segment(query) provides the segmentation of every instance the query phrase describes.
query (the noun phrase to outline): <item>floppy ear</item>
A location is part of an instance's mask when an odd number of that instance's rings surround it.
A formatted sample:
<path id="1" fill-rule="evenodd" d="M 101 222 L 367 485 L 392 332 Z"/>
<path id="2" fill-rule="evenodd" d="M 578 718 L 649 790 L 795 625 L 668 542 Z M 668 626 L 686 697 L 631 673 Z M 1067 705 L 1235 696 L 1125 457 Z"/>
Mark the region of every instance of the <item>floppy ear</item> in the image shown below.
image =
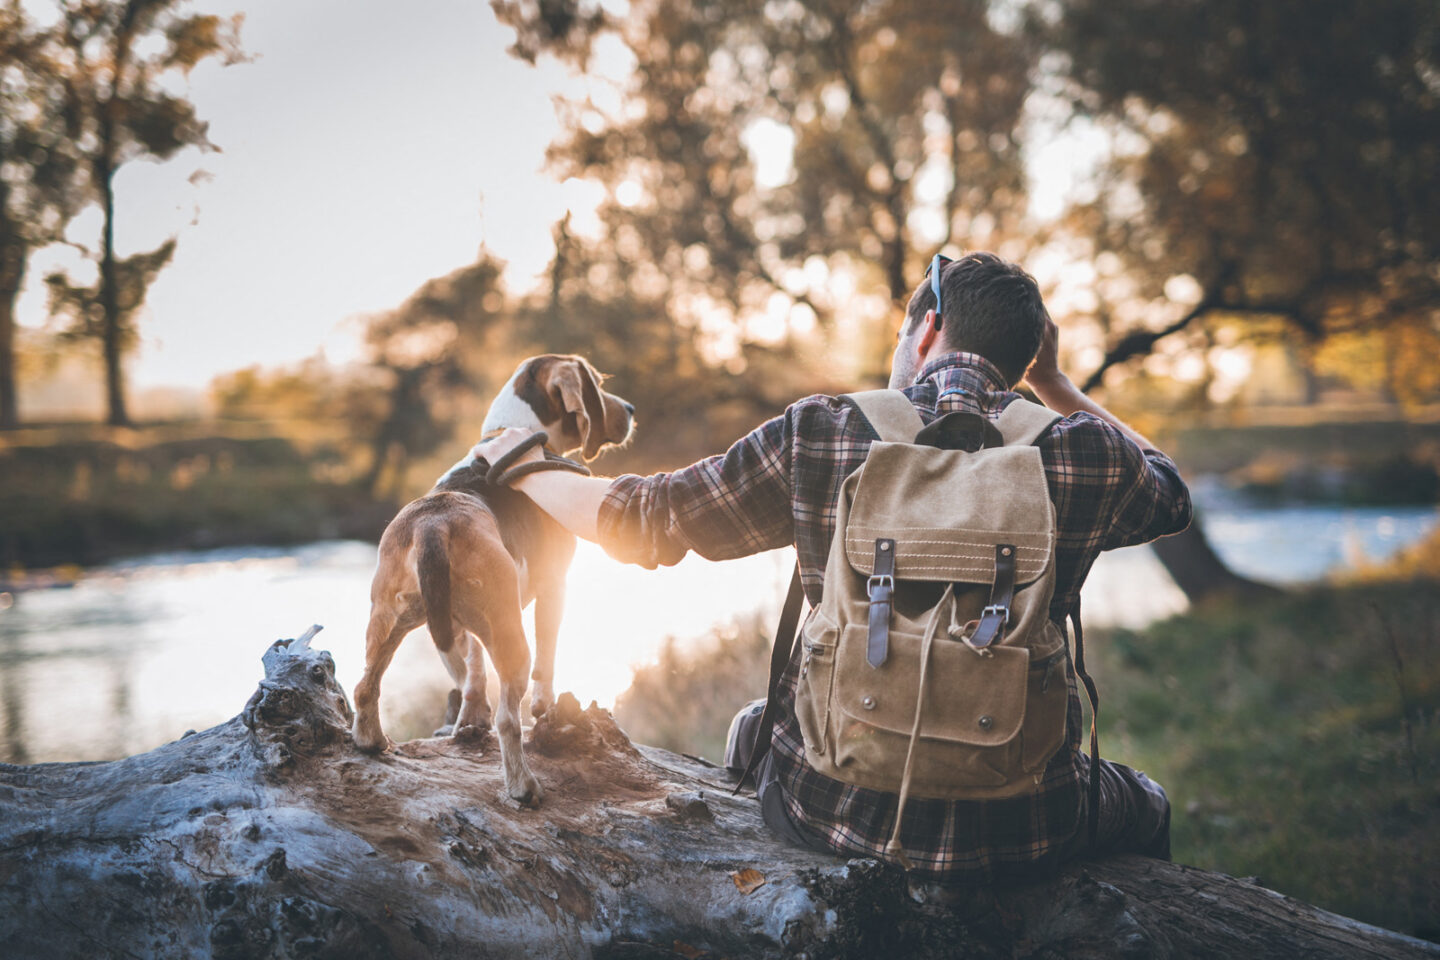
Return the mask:
<path id="1" fill-rule="evenodd" d="M 597 375 L 583 360 L 577 358 L 562 363 L 555 372 L 553 382 L 559 394 L 561 404 L 566 413 L 576 417 L 576 431 L 581 440 L 583 459 L 589 460 L 597 456 L 605 440 L 605 409 Z"/>

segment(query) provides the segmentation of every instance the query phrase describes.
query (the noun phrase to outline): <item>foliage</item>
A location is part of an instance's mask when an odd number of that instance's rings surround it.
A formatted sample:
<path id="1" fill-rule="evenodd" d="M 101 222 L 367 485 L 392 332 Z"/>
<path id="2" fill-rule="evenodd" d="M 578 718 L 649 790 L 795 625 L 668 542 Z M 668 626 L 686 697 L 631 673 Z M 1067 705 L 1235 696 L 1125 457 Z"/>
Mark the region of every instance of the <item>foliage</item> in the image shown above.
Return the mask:
<path id="1" fill-rule="evenodd" d="M 122 352 L 133 349 L 139 339 L 135 321 L 151 284 L 173 257 L 177 240 L 172 238 L 156 249 L 117 260 L 114 265 L 116 339 Z M 101 279 L 90 285 L 80 285 L 62 271 L 46 275 L 45 281 L 49 290 L 49 308 L 51 316 L 67 321 L 60 338 L 67 340 L 103 339 L 109 321 L 104 305 Z"/>
<path id="2" fill-rule="evenodd" d="M 471 372 L 481 354 L 486 353 L 505 302 L 500 282 L 501 265 L 483 253 L 476 263 L 425 283 L 398 308 L 370 319 L 365 336 L 372 366 L 388 384 L 384 414 L 374 431 L 372 466 L 362 486 L 376 495 L 383 489 L 395 498 L 406 493 L 406 469 L 415 458 L 431 453 L 451 438 L 455 421 L 478 401 L 481 393 L 473 388 L 483 379 Z"/>
<path id="3" fill-rule="evenodd" d="M 70 311 L 80 322 L 70 332 L 96 336 L 101 342 L 107 386 L 108 422 L 121 426 L 128 422 L 121 361 L 127 339 L 134 338 L 127 326 L 148 282 L 173 252 L 174 238 L 156 250 L 118 261 L 114 241 L 114 178 L 121 166 L 138 159 L 166 161 L 188 146 L 214 150 L 191 102 L 166 90 L 167 77 L 175 73 L 186 74 L 199 62 L 216 55 L 229 63 L 238 60 L 238 17 L 227 22 L 218 16 L 180 13 L 187 0 L 76 0 L 60 3 L 60 20 L 49 38 L 61 69 L 65 95 L 60 107 L 67 139 L 88 174 L 88 196 L 100 205 L 104 219 L 99 247 L 93 254 L 98 266 L 99 284 L 82 297 L 85 287 L 61 277 L 49 279 L 52 289 L 70 293 L 51 300 L 62 306 L 82 298 L 81 308 Z"/>
<path id="4" fill-rule="evenodd" d="M 169 549 L 198 549 L 235 544 L 291 544 L 338 537 L 377 539 L 396 505 L 369 499 L 352 481 L 355 469 L 343 438 L 313 437 L 303 441 L 264 430 L 247 430 L 223 437 L 212 426 L 200 437 L 193 430 L 168 437 L 163 427 L 152 442 L 133 448 L 102 440 L 40 436 L 28 443 L 24 431 L 0 450 L 0 472 L 7 480 L 0 487 L 0 569 L 68 563 L 91 564 L 127 555 Z"/>
<path id="5" fill-rule="evenodd" d="M 728 728 L 734 715 L 751 699 L 764 697 L 768 680 L 769 626 L 754 615 L 738 618 L 735 623 L 695 642 L 689 649 L 679 649 L 674 638 L 667 639 L 655 663 L 637 668 L 630 687 L 616 700 L 615 718 L 632 740 L 706 758 L 717 764 L 722 761 Z"/>
<path id="6" fill-rule="evenodd" d="M 550 150 L 556 175 L 599 181 L 608 191 L 599 213 L 605 240 L 591 245 L 569 237 L 561 296 L 567 283 L 587 283 L 651 306 L 701 340 L 703 352 L 732 354 L 739 342 L 785 343 L 817 323 L 874 375 L 888 359 L 892 303 L 905 300 L 934 244 L 997 244 L 1021 234 L 1025 203 L 1018 128 L 1036 47 L 1022 34 L 994 29 L 985 0 L 945 3 L 923 0 L 848 8 L 827 3 L 657 0 L 634 5 L 624 23 L 598 15 L 590 5 L 500 0 L 495 9 L 517 29 L 517 47 L 531 59 L 541 50 L 599 74 L 590 54 L 601 39 L 615 41 L 634 64 L 634 79 L 608 108 L 596 97 L 566 105 L 566 134 Z"/>
<path id="7" fill-rule="evenodd" d="M 58 57 L 52 35 L 31 23 L 22 4 L 6 4 L 0 11 L 0 429 L 15 428 L 19 419 L 16 398 L 15 306 L 31 251 L 59 238 L 83 197 L 83 165 L 76 148 L 76 131 L 62 119 L 65 91 L 62 62 Z"/>
<path id="8" fill-rule="evenodd" d="M 1109 133 L 1114 151 L 1093 200 L 1072 210 L 1067 226 L 1097 270 L 1095 316 L 1109 332 L 1109 348 L 1090 385 L 1111 366 L 1148 353 L 1158 340 L 1203 319 L 1230 318 L 1248 332 L 1286 336 L 1297 330 L 1315 342 L 1332 335 L 1396 331 L 1379 342 L 1394 364 L 1391 380 L 1435 397 L 1434 380 L 1405 359 L 1414 345 L 1440 343 L 1440 199 L 1429 186 L 1440 157 L 1440 8 L 1427 0 L 1382 0 L 1157 3 L 1152 0 L 1078 0 L 1036 9 L 1032 32 L 1056 51 L 1046 64 L 1068 83 L 1048 85 Z M 1191 342 L 1202 349 L 1214 344 L 1198 331 Z M 1285 328 L 1266 327 L 1275 316 L 1288 322 Z"/>

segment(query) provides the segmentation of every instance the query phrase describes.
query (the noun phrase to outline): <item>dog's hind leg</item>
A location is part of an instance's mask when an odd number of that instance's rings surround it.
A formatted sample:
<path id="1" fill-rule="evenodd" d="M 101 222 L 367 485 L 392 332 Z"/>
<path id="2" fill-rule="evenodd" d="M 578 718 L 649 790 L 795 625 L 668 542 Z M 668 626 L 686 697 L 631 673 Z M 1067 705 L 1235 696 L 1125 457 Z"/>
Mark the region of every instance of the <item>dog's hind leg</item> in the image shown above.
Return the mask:
<path id="1" fill-rule="evenodd" d="M 520 702 L 525 692 L 530 657 L 517 606 L 507 615 L 497 611 L 490 634 L 484 638 L 500 678 L 501 688 L 500 702 L 496 714 L 496 725 L 506 786 L 510 797 L 523 804 L 539 803 L 543 794 L 540 785 L 529 768 L 522 751 Z"/>
<path id="2" fill-rule="evenodd" d="M 381 726 L 378 714 L 378 705 L 381 679 L 401 641 L 419 622 L 418 618 L 406 617 L 402 619 L 390 604 L 373 603 L 370 620 L 367 627 L 365 671 L 354 691 L 355 716 L 352 729 L 352 736 L 357 747 L 366 752 L 381 752 L 391 745 Z"/>
<path id="3" fill-rule="evenodd" d="M 455 598 L 455 615 L 483 644 L 499 676 L 502 696 L 495 712 L 495 729 L 499 743 L 507 793 L 513 799 L 523 804 L 539 803 L 543 792 L 527 763 L 522 749 L 520 704 L 525 691 L 530 664 L 530 657 L 521 617 L 519 587 L 513 564 L 498 542 L 498 537 L 493 540 L 475 539 L 465 551 L 456 551 L 455 565 L 463 571 L 457 582 L 484 584 L 484 589 L 457 591 Z M 457 723 L 456 735 L 460 736 L 474 701 L 466 700 Z"/>

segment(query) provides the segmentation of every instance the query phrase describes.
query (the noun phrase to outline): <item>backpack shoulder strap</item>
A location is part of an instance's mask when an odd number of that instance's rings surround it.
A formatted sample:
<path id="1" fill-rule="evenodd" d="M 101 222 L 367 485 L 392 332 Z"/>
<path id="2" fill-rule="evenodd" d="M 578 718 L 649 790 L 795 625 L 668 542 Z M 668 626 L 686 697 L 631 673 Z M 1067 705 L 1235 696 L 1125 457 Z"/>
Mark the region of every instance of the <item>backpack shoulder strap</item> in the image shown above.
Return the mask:
<path id="1" fill-rule="evenodd" d="M 890 442 L 912 442 L 925 425 L 910 400 L 899 390 L 882 389 L 846 394 L 841 398 L 852 400 L 883 441 Z"/>
<path id="2" fill-rule="evenodd" d="M 1020 398 L 1013 401 L 1005 408 L 995 422 L 995 426 L 1001 433 L 1007 446 L 1023 446 L 1032 444 L 1055 422 L 1063 418 L 1057 413 L 1041 405 Z"/>

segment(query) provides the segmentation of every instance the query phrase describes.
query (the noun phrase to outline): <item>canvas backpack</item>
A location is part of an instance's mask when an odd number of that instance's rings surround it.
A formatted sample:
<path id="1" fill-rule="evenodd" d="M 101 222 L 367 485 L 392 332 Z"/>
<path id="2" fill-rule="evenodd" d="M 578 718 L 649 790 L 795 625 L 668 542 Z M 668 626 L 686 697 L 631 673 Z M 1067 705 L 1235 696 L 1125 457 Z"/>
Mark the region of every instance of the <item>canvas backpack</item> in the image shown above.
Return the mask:
<path id="1" fill-rule="evenodd" d="M 822 599 L 799 632 L 802 652 L 794 707 L 808 766 L 835 780 L 900 795 L 888 853 L 908 867 L 898 836 L 907 798 L 986 800 L 1010 798 L 1037 790 L 1050 759 L 1065 745 L 1068 696 L 1066 637 L 1048 615 L 1055 583 L 1056 517 L 1036 440 L 1060 415 L 1022 399 L 1013 400 L 995 421 L 968 412 L 947 414 L 926 427 L 911 402 L 900 391 L 881 390 L 849 395 L 878 434 L 863 464 L 844 481 L 837 502 L 837 524 L 826 566 Z M 791 650 L 799 609 L 798 566 L 772 657 L 770 703 Z M 752 765 L 768 745 L 769 719 L 765 718 Z M 1095 701 L 1078 646 L 1077 664 Z"/>

